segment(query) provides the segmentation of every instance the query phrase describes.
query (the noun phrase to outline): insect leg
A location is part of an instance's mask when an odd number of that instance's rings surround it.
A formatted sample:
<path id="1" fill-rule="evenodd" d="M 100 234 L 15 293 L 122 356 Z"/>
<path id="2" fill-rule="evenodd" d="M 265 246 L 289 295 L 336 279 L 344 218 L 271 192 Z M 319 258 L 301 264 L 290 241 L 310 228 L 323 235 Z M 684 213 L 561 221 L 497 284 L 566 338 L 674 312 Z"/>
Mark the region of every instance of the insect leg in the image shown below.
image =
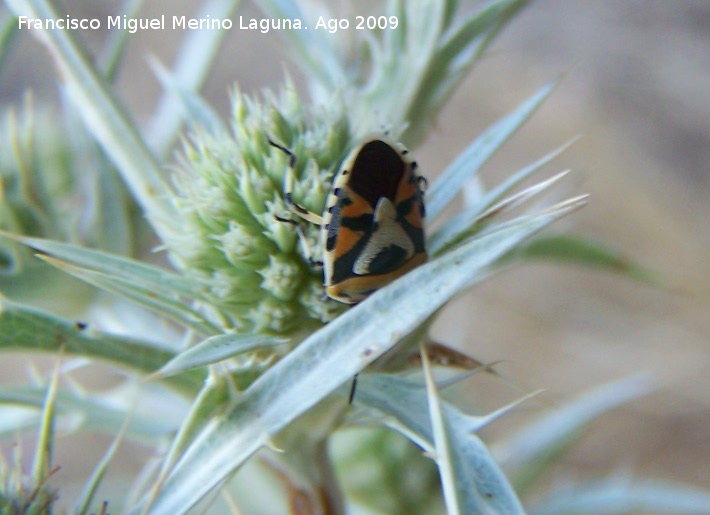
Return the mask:
<path id="1" fill-rule="evenodd" d="M 284 200 L 289 210 L 301 218 L 320 227 L 323 223 L 322 216 L 316 214 L 294 202 L 292 196 L 293 192 L 294 172 L 296 157 L 290 150 L 268 138 L 269 144 L 285 153 L 289 159 L 289 168 L 285 174 L 284 185 Z"/>
<path id="2" fill-rule="evenodd" d="M 357 386 L 358 374 L 355 374 L 352 380 L 348 403 L 351 406 L 354 400 Z"/>
<path id="3" fill-rule="evenodd" d="M 294 169 L 296 161 L 296 156 L 287 148 L 279 144 L 268 138 L 268 144 L 284 152 L 288 157 L 289 167 L 285 174 L 284 185 L 284 202 L 289 210 L 303 219 L 318 226 L 322 225 L 322 218 L 299 205 L 293 202 L 292 197 L 294 177 Z M 303 254 L 306 256 L 310 265 L 315 268 L 323 268 L 323 262 L 315 260 L 310 246 L 307 240 L 302 226 L 298 221 L 276 215 L 275 220 L 293 225 L 296 229 Z"/>
<path id="4" fill-rule="evenodd" d="M 417 179 L 417 183 L 421 193 L 423 194 L 428 188 L 428 180 L 423 176 L 418 176 Z"/>

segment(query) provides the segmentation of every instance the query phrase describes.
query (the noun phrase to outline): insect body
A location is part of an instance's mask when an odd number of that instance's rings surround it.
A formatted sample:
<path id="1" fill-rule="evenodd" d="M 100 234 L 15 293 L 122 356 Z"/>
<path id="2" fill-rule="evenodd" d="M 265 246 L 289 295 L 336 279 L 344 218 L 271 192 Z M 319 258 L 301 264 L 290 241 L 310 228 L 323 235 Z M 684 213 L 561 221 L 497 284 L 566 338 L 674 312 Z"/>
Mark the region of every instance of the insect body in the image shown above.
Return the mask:
<path id="1" fill-rule="evenodd" d="M 324 285 L 327 296 L 344 303 L 354 304 L 421 264 L 427 260 L 424 231 L 425 212 L 422 185 L 426 180 L 416 173 L 417 164 L 402 146 L 387 138 L 378 136 L 369 138 L 351 152 L 333 181 L 324 212 L 320 217 L 291 202 L 289 185 L 285 197 L 293 212 L 306 220 L 320 225 L 323 250 Z M 272 142 L 274 146 L 288 153 L 293 164 L 294 157 L 288 150 Z"/>

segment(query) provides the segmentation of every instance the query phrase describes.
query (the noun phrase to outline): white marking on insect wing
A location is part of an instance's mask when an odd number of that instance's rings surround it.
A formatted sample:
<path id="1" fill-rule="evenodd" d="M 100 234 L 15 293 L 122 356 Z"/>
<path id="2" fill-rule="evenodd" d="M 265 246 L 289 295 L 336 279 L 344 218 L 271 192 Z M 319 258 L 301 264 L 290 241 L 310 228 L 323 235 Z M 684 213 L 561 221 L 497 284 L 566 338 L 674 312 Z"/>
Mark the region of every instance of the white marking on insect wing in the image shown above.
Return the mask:
<path id="1" fill-rule="evenodd" d="M 375 230 L 363 251 L 356 261 L 353 268 L 354 273 L 360 275 L 364 275 L 377 272 L 370 269 L 371 264 L 381 252 L 390 247 L 395 246 L 402 249 L 407 260 L 414 255 L 415 250 L 414 245 L 410 238 L 401 226 L 396 219 L 396 211 L 392 202 L 388 199 L 383 197 L 379 200 L 374 213 L 374 223 L 377 224 L 377 229 Z"/>

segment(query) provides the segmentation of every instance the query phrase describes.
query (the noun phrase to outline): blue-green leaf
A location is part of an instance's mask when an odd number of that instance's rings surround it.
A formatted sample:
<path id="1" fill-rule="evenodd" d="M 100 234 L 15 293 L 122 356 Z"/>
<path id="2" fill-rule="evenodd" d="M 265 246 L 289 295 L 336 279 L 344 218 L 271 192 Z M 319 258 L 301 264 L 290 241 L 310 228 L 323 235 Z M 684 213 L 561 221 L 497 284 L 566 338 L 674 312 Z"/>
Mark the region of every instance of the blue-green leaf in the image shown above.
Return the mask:
<path id="1" fill-rule="evenodd" d="M 539 476 L 541 470 L 572 443 L 579 435 L 584 426 L 605 412 L 648 393 L 653 389 L 648 376 L 640 375 L 624 379 L 596 389 L 569 403 L 544 415 L 537 420 L 524 427 L 508 439 L 496 445 L 495 454 L 514 479 L 517 491 L 521 492 L 535 479 Z"/>
<path id="2" fill-rule="evenodd" d="M 55 415 L 61 427 L 67 432 L 84 430 L 99 432 L 112 435 L 122 426 L 126 419 L 130 417 L 126 435 L 129 439 L 143 443 L 153 443 L 175 431 L 181 420 L 181 413 L 184 409 L 184 404 L 177 397 L 167 393 L 163 387 L 140 385 L 140 392 L 121 387 L 102 393 L 86 394 L 65 389 L 56 393 L 55 408 Z M 5 386 L 0 388 L 0 413 L 4 415 L 9 406 L 21 406 L 37 410 L 41 409 L 46 391 L 46 387 L 32 386 Z M 69 421 L 66 425 L 60 424 L 65 417 Z M 137 406 L 134 396 L 138 396 L 140 400 Z M 165 402 L 172 398 L 176 402 Z"/>
<path id="3" fill-rule="evenodd" d="M 468 427 L 460 427 L 457 435 L 455 424 L 442 407 L 442 402 L 434 378 L 425 347 L 420 344 L 419 348 L 422 358 L 422 367 L 425 379 L 434 446 L 434 456 L 438 465 L 441 478 L 441 485 L 448 514 L 459 515 L 469 513 L 485 513 L 491 510 L 500 513 L 522 513 L 521 505 L 507 481 L 492 482 L 500 490 L 494 494 L 489 485 L 483 486 L 480 481 L 470 485 L 464 478 L 471 477 L 478 479 L 482 472 L 480 463 L 484 463 L 494 473 L 489 475 L 498 479 L 504 477 L 488 453 L 475 453 L 477 460 L 463 461 L 473 453 L 467 452 L 472 435 L 468 435 Z M 479 466 L 475 467 L 477 461 Z"/>
<path id="4" fill-rule="evenodd" d="M 47 239 L 27 237 L 0 231 L 1 235 L 19 242 L 34 249 L 69 263 L 73 265 L 103 273 L 107 275 L 142 283 L 146 286 L 163 292 L 199 298 L 199 291 L 193 281 L 162 268 L 98 250 L 86 248 L 81 246 Z"/>
<path id="5" fill-rule="evenodd" d="M 621 274 L 633 279 L 655 285 L 663 284 L 663 279 L 655 272 L 644 267 L 615 250 L 602 243 L 578 236 L 566 234 L 555 234 L 542 236 L 534 239 L 517 248 L 510 254 L 503 259 L 507 261 L 512 259 L 553 261 L 590 267 Z"/>
<path id="6" fill-rule="evenodd" d="M 173 352 L 150 342 L 122 336 L 109 335 L 95 330 L 82 324 L 63 319 L 42 311 L 9 301 L 0 297 L 0 351 L 13 351 L 17 350 L 37 352 L 57 353 L 62 347 L 67 354 L 96 358 L 146 373 L 156 371 L 174 356 Z M 165 379 L 166 383 L 173 385 L 184 391 L 194 392 L 201 386 L 204 373 L 197 371 L 189 371 L 178 376 Z"/>
<path id="7" fill-rule="evenodd" d="M 226 134 L 226 129 L 219 117 L 198 93 L 182 84 L 174 74 L 164 68 L 156 59 L 151 62 L 154 71 L 157 77 L 160 81 L 166 93 L 172 95 L 177 102 L 171 106 L 171 113 L 179 113 L 182 117 L 186 117 L 190 125 L 204 130 L 213 135 Z M 204 32 L 221 32 L 219 31 L 201 31 Z"/>
<path id="8" fill-rule="evenodd" d="M 447 427 L 449 449 L 447 466 L 455 477 L 456 501 L 460 513 L 522 513 L 522 508 L 513 489 L 484 444 L 474 433 L 489 423 L 509 408 L 485 417 L 475 417 L 466 415 L 448 403 L 441 402 L 441 413 Z M 359 380 L 356 401 L 387 415 L 391 427 L 408 437 L 439 459 L 440 449 L 435 449 L 435 432 L 427 412 L 427 396 L 421 386 L 408 380 L 388 375 L 365 374 Z"/>
<path id="9" fill-rule="evenodd" d="M 228 32 L 224 30 L 196 30 L 188 32 L 178 52 L 175 63 L 169 75 L 171 87 L 167 88 L 151 119 L 147 133 L 150 139 L 150 146 L 158 156 L 165 156 L 171 148 L 183 118 L 183 113 L 179 106 L 190 106 L 189 112 L 194 110 L 202 112 L 205 118 L 209 116 L 207 106 L 201 104 L 198 92 L 209 72 L 214 61 L 221 43 Z M 241 4 L 241 0 L 205 0 L 194 18 L 205 18 L 220 19 L 231 18 Z M 218 120 L 212 119 L 213 124 Z"/>
<path id="10" fill-rule="evenodd" d="M 434 232 L 429 242 L 429 253 L 435 255 L 468 236 L 475 234 L 491 223 L 494 219 L 498 219 L 510 211 L 544 192 L 570 172 L 566 171 L 559 173 L 552 177 L 533 185 L 502 200 L 494 205 L 490 206 L 484 211 L 480 210 L 482 205 L 476 207 L 463 212 Z"/>
<path id="11" fill-rule="evenodd" d="M 167 194 L 170 190 L 161 166 L 147 146 L 128 112 L 111 91 L 107 83 L 75 40 L 72 31 L 57 29 L 55 30 L 32 31 L 48 49 L 60 71 L 68 95 L 77 109 L 89 131 L 93 134 L 116 166 L 133 195 L 155 227 L 168 230 L 173 222 L 181 218 L 177 209 L 170 201 Z M 62 17 L 48 0 L 7 0 L 6 4 L 17 14 L 40 19 L 57 19 Z"/>
<path id="12" fill-rule="evenodd" d="M 309 337 L 253 383 L 243 394 L 239 402 L 220 419 L 214 420 L 205 427 L 172 470 L 154 499 L 135 509 L 139 511 L 149 507 L 157 512 L 181 513 L 188 509 L 224 480 L 258 449 L 268 444 L 272 436 L 344 383 L 349 383 L 354 375 L 414 330 L 455 294 L 489 274 L 488 267 L 520 241 L 579 206 L 573 203 L 559 209 L 524 218 L 503 228 L 474 239 L 414 270 L 373 295 Z"/>
<path id="13" fill-rule="evenodd" d="M 177 355 L 152 376 L 155 377 L 162 377 L 193 368 L 215 363 L 240 354 L 264 349 L 285 343 L 287 339 L 261 334 L 224 334 L 211 337 L 191 347 Z"/>
<path id="14" fill-rule="evenodd" d="M 37 250 L 49 254 L 54 257 L 40 256 L 40 258 L 67 273 L 105 290 L 122 296 L 130 300 L 155 311 L 159 314 L 193 329 L 202 334 L 212 334 L 220 332 L 219 328 L 206 319 L 199 311 L 193 308 L 194 302 L 204 299 L 199 285 L 187 278 L 176 274 L 165 269 L 101 251 L 51 240 L 19 236 L 0 231 L 0 234 Z"/>
<path id="15" fill-rule="evenodd" d="M 533 113 L 552 92 L 557 83 L 553 82 L 548 84 L 522 103 L 511 113 L 490 127 L 473 142 L 443 173 L 426 194 L 427 210 L 428 215 L 431 220 L 435 219 L 461 189 L 468 180 L 473 177 L 483 163 L 494 154 Z"/>
<path id="16" fill-rule="evenodd" d="M 0 70 L 7 55 L 14 39 L 18 32 L 18 22 L 16 16 L 3 16 L 0 20 Z"/>
<path id="17" fill-rule="evenodd" d="M 55 406 L 57 398 L 60 366 L 61 351 L 56 360 L 55 367 L 51 379 L 47 385 L 42 405 L 42 417 L 39 429 L 39 435 L 37 440 L 32 471 L 32 475 L 36 484 L 41 484 L 49 475 L 52 462 L 52 454 L 55 434 L 54 430 L 55 426 Z"/>
<path id="18" fill-rule="evenodd" d="M 312 85 L 319 83 L 321 87 L 328 88 L 343 84 L 348 77 L 343 65 L 343 60 L 338 54 L 326 30 L 283 30 L 280 35 L 286 39 L 286 49 L 293 57 L 295 62 L 305 70 Z M 290 0 L 258 0 L 257 5 L 263 11 L 267 18 L 274 19 L 287 18 L 293 20 L 297 19 L 304 20 L 305 25 L 315 28 L 317 19 L 312 16 L 317 10 L 312 9 L 308 11 L 302 10 L 298 2 Z M 324 9 L 319 11 L 324 14 L 328 18 L 328 12 Z"/>
<path id="19" fill-rule="evenodd" d="M 427 393 L 429 412 L 431 421 L 434 452 L 434 456 L 438 466 L 441 479 L 443 495 L 447 508 L 447 512 L 451 515 L 461 515 L 467 507 L 478 512 L 483 510 L 477 507 L 479 495 L 470 495 L 475 490 L 466 485 L 457 477 L 454 464 L 457 458 L 451 454 L 456 445 L 448 420 L 441 406 L 441 401 L 426 350 L 420 343 L 420 351 Z"/>
<path id="20" fill-rule="evenodd" d="M 155 290 L 141 282 L 125 278 L 108 275 L 104 273 L 72 265 L 56 259 L 45 256 L 40 256 L 41 259 L 61 270 L 73 276 L 108 292 L 116 294 L 153 311 L 157 314 L 193 330 L 200 334 L 212 334 L 220 332 L 219 328 L 206 319 L 201 313 L 190 306 L 189 302 L 177 299 L 172 294 Z"/>
<path id="21" fill-rule="evenodd" d="M 117 451 L 119 445 L 127 431 L 128 425 L 129 415 L 118 434 L 116 435 L 111 444 L 100 460 L 96 465 L 90 477 L 75 502 L 75 513 L 83 515 L 89 511 L 91 503 L 108 469 L 110 463 Z"/>
<path id="22" fill-rule="evenodd" d="M 647 480 L 634 480 L 625 476 L 621 476 L 593 482 L 561 486 L 533 505 L 528 512 L 532 515 L 612 515 L 624 513 L 703 515 L 710 513 L 710 491 L 661 481 Z"/>
<path id="23" fill-rule="evenodd" d="M 124 56 L 129 37 L 132 34 L 127 30 L 110 30 L 101 55 L 98 60 L 105 79 L 110 83 L 114 82 Z M 144 0 L 123 0 L 121 7 L 119 10 L 119 16 L 124 16 L 130 19 L 136 17 Z"/>

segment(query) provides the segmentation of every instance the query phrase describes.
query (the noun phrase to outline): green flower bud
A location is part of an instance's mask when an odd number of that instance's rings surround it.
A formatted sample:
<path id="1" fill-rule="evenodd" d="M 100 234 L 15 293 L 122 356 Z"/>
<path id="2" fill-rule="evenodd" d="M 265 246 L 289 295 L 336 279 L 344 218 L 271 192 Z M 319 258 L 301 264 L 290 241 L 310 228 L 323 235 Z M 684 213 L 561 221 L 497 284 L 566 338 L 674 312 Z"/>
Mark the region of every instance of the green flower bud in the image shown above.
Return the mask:
<path id="1" fill-rule="evenodd" d="M 293 201 L 318 214 L 322 213 L 333 178 L 352 143 L 344 106 L 339 102 L 305 112 L 295 90 L 288 86 L 279 96 L 265 91 L 262 103 L 237 93 L 233 97 L 231 134 L 207 134 L 197 131 L 184 148 L 184 162 L 174 181 L 178 197 L 174 200 L 186 221 L 179 233 L 166 241 L 174 263 L 207 285 L 206 291 L 228 329 L 277 333 L 294 333 L 312 329 L 331 320 L 346 307 L 324 296 L 322 270 L 310 264 L 323 259 L 320 244 L 320 228 L 301 220 L 289 210 L 284 200 L 284 188 L 288 172 L 293 174 Z M 296 156 L 294 170 L 289 172 L 289 159 L 285 153 L 269 144 L 269 138 L 281 144 Z M 299 231 L 293 223 L 301 223 L 303 242 L 299 242 Z"/>

